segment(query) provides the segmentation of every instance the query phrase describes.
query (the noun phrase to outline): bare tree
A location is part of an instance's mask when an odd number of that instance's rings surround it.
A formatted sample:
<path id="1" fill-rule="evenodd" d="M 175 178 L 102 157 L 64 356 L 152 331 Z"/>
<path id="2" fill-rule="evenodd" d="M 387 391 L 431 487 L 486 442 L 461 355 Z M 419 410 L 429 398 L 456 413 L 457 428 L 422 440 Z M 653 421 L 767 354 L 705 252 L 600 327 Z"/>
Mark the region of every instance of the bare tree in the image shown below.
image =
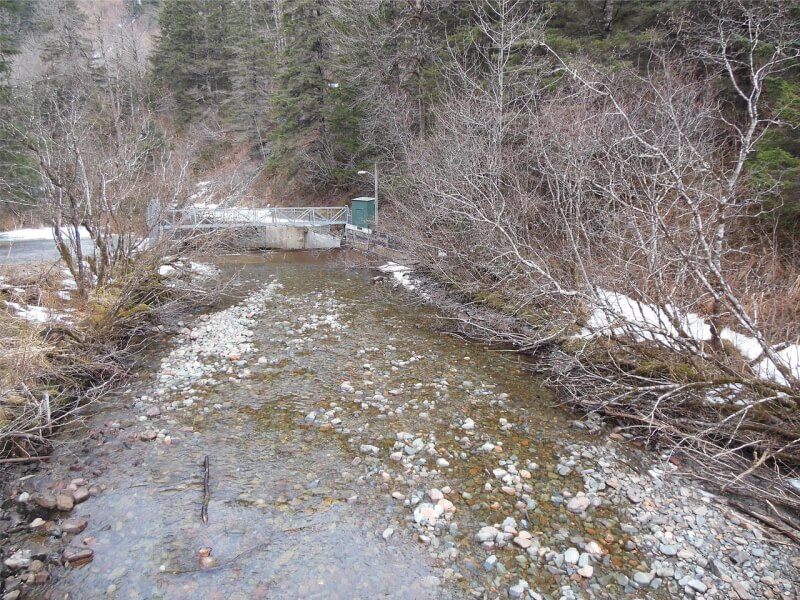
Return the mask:
<path id="1" fill-rule="evenodd" d="M 42 43 L 43 48 L 60 49 L 65 53 L 49 60 L 45 71 L 18 85 L 18 114 L 4 122 L 5 131 L 14 136 L 31 154 L 41 187 L 42 208 L 52 221 L 55 240 L 62 258 L 75 280 L 80 294 L 86 296 L 93 287 L 108 284 L 117 268 L 124 270 L 148 234 L 144 218 L 147 207 L 159 192 L 162 205 L 167 205 L 184 194 L 188 179 L 188 158 L 170 149 L 148 106 L 146 79 L 147 63 L 134 30 L 121 26 L 108 40 L 99 34 L 92 40 L 82 38 L 76 24 L 67 21 L 59 14 L 63 26 Z"/>
<path id="2" fill-rule="evenodd" d="M 773 332 L 764 326 L 750 284 L 767 282 L 774 294 L 789 293 L 792 282 L 766 281 L 753 273 L 753 265 L 774 251 L 765 238 L 743 243 L 751 217 L 762 205 L 762 191 L 749 184 L 745 166 L 757 143 L 776 119 L 765 104 L 764 86 L 766 79 L 798 63 L 799 51 L 782 4 L 722 3 L 723 13 L 708 26 L 677 30 L 682 46 L 653 45 L 648 63 L 634 67 L 601 68 L 584 59 L 567 61 L 542 42 L 541 27 L 524 3 L 502 1 L 476 7 L 480 37 L 465 53 L 452 52 L 446 92 L 435 112 L 435 127 L 425 139 L 414 139 L 407 145 L 407 177 L 397 209 L 401 230 L 422 267 L 475 304 L 485 304 L 519 316 L 526 325 L 525 334 L 506 331 L 480 313 L 461 311 L 458 317 L 465 331 L 528 349 L 546 347 L 556 339 L 575 354 L 552 353 L 557 382 L 579 404 L 626 421 L 647 436 L 661 436 L 714 467 L 715 479 L 742 493 L 771 497 L 778 505 L 800 507 L 800 497 L 782 484 L 766 490 L 765 482 L 800 466 L 800 427 L 796 413 L 800 385 Z M 733 104 L 718 90 L 721 74 L 738 96 Z M 546 49 L 548 57 L 524 52 L 533 47 Z M 758 457 L 750 463 L 742 452 Z"/>

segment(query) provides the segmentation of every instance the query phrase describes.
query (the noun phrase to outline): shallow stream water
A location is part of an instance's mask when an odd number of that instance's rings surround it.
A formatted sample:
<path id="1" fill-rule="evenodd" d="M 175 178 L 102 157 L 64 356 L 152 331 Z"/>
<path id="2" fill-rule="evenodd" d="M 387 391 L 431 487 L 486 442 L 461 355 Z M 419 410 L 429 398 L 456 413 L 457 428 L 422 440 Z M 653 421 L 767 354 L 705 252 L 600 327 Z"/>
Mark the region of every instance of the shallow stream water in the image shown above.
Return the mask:
<path id="1" fill-rule="evenodd" d="M 621 551 L 623 535 L 603 507 L 580 517 L 564 510 L 562 490 L 584 488 L 581 475 L 554 472 L 565 447 L 582 439 L 566 412 L 551 409 L 548 394 L 512 355 L 437 333 L 433 315 L 401 292 L 390 294 L 372 282 L 370 272 L 346 269 L 340 259 L 309 253 L 227 257 L 216 261 L 223 277 L 235 277 L 237 298 L 273 282 L 274 289 L 251 326 L 253 351 L 232 361 L 227 373 L 218 371 L 205 383 L 171 384 L 153 380 L 160 360 L 190 339 L 185 334 L 154 354 L 152 372 L 143 371 L 129 390 L 119 396 L 121 406 L 97 414 L 90 423 L 94 446 L 81 462 L 105 491 L 74 511 L 89 518 L 89 526 L 77 537 L 88 540 L 95 553 L 91 564 L 63 571 L 38 593 L 51 598 L 420 598 L 505 597 L 507 587 L 522 577 L 542 592 L 557 590 L 558 579 L 510 541 L 505 548 L 486 549 L 473 539 L 482 525 L 499 524 L 511 516 L 540 543 L 565 546 L 593 539 L 615 541 L 604 562 L 612 568 L 638 564 L 636 553 Z M 443 490 L 453 509 L 428 522 L 416 523 L 414 509 L 427 502 L 429 489 Z M 201 519 L 204 456 L 209 456 L 210 480 L 207 526 Z M 492 472 L 499 468 L 526 475 L 505 486 Z M 161 433 L 154 442 L 139 441 L 136 432 L 148 426 Z M 202 547 L 212 547 L 211 560 L 201 567 L 197 554 Z M 145 409 L 159 405 L 162 414 L 146 419 Z M 497 554 L 499 564 L 484 566 L 488 556 Z M 623 591 L 615 585 L 608 598 Z"/>

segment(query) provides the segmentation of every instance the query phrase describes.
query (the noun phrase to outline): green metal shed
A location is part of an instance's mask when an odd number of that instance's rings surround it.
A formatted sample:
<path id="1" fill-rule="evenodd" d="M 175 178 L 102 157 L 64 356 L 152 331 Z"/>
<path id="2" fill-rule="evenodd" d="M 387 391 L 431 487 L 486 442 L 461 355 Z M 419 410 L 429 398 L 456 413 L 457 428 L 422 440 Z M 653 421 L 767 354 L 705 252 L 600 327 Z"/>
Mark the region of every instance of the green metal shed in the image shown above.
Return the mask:
<path id="1" fill-rule="evenodd" d="M 351 223 L 355 226 L 365 228 L 372 228 L 374 223 L 375 215 L 375 199 L 372 197 L 359 197 L 351 200 Z"/>

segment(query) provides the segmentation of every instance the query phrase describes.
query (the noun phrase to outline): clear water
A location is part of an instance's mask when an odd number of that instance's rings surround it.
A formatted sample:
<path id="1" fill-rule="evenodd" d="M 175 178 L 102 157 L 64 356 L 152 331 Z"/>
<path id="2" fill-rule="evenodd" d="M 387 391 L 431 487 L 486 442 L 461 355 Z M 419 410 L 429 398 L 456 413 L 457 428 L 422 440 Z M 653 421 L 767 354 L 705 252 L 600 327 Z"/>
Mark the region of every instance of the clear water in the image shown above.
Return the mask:
<path id="1" fill-rule="evenodd" d="M 577 519 L 546 499 L 570 481 L 553 473 L 558 448 L 579 438 L 567 414 L 551 408 L 548 395 L 511 355 L 438 333 L 433 315 L 400 292 L 391 295 L 371 281 L 371 272 L 348 270 L 334 254 L 280 253 L 263 256 L 230 257 L 217 260 L 225 277 L 236 275 L 241 295 L 274 278 L 283 285 L 253 329 L 258 351 L 247 359 L 253 376 L 240 382 L 221 377 L 219 385 L 198 393 L 199 401 L 193 407 L 164 413 L 149 426 L 168 429 L 175 443 L 130 441 L 129 432 L 143 428 L 127 408 L 110 408 L 94 416 L 86 426 L 97 431 L 86 464 L 93 482 L 107 486 L 103 493 L 76 508 L 75 513 L 89 516 L 89 526 L 79 537 L 94 537 L 95 558 L 89 565 L 60 572 L 40 593 L 51 598 L 243 599 L 256 598 L 463 598 L 480 585 L 490 597 L 505 596 L 506 587 L 523 575 L 534 589 L 555 590 L 555 582 L 542 566 L 529 572 L 521 550 L 496 550 L 507 571 L 487 573 L 481 565 L 489 553 L 471 539 L 482 524 L 500 523 L 508 515 L 530 520 L 529 529 L 545 542 L 558 531 L 600 539 L 606 534 L 620 535 L 598 510 L 594 518 Z M 443 527 L 433 544 L 421 540 L 410 523 L 412 509 L 390 496 L 450 486 L 457 529 Z M 487 493 L 483 487 L 500 460 L 539 464 L 530 481 L 539 505 L 531 511 L 514 508 L 515 500 L 497 489 Z M 387 459 L 397 433 L 403 431 L 431 441 L 451 465 L 437 470 L 430 456 L 425 465 L 438 472 L 414 480 L 401 464 Z M 328 411 L 338 405 L 344 431 L 322 430 L 304 420 L 309 411 Z M 305 318 L 323 311 L 336 313 L 343 329 L 320 327 L 299 333 Z M 200 520 L 203 457 L 210 458 L 211 480 L 208 525 Z M 118 398 L 129 406 L 139 394 L 152 394 L 154 381 L 144 369 L 133 391 Z M 464 451 L 460 424 L 466 417 L 475 420 L 472 449 Z M 197 558 L 201 547 L 210 547 L 217 566 L 202 569 Z M 380 391 L 387 399 L 385 407 L 361 406 L 361 400 Z M 379 459 L 370 458 L 359 450 L 362 443 L 380 447 Z M 487 440 L 499 445 L 494 453 L 477 453 L 473 449 Z M 613 557 L 620 565 L 637 562 L 634 555 Z M 342 393 L 344 380 L 364 394 Z M 126 427 L 119 435 L 107 427 L 116 420 Z M 455 561 L 442 556 L 450 546 L 459 552 Z M 67 463 L 76 459 L 63 449 L 59 460 Z M 388 526 L 396 531 L 387 541 L 380 535 Z M 226 403 L 232 408 L 218 411 L 213 406 Z M 501 418 L 511 425 L 501 430 Z"/>

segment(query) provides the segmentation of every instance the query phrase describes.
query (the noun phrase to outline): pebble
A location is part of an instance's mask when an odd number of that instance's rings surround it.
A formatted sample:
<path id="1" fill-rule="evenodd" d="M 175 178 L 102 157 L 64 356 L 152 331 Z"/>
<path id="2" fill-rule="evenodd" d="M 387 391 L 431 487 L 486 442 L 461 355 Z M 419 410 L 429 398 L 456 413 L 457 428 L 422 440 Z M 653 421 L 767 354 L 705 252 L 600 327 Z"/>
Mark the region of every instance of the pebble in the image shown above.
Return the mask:
<path id="1" fill-rule="evenodd" d="M 84 517 L 71 517 L 73 518 L 66 519 L 62 522 L 61 527 L 62 531 L 66 533 L 74 534 L 82 532 L 86 527 L 88 523 L 88 519 Z"/>
<path id="2" fill-rule="evenodd" d="M 577 496 L 570 499 L 567 503 L 566 507 L 568 511 L 575 513 L 582 513 L 590 506 L 591 502 L 589 498 L 585 496 Z"/>
<path id="3" fill-rule="evenodd" d="M 508 594 L 509 598 L 523 598 L 526 592 L 530 588 L 527 582 L 521 579 L 516 584 L 508 588 Z"/>
<path id="4" fill-rule="evenodd" d="M 626 490 L 626 494 L 629 500 L 633 503 L 640 503 L 644 499 L 644 495 L 643 491 L 640 487 L 636 486 L 629 486 Z"/>
<path id="5" fill-rule="evenodd" d="M 478 532 L 475 537 L 479 542 L 485 542 L 494 541 L 496 537 L 500 534 L 500 531 L 496 528 L 492 526 L 483 526 Z"/>
<path id="6" fill-rule="evenodd" d="M 638 571 L 634 573 L 633 578 L 635 582 L 645 586 L 650 584 L 654 577 L 654 573 Z"/>
<path id="7" fill-rule="evenodd" d="M 81 486 L 72 492 L 72 496 L 75 504 L 79 504 L 87 500 L 90 496 L 89 490 L 88 486 Z"/>
<path id="8" fill-rule="evenodd" d="M 69 546 L 62 552 L 62 558 L 66 564 L 73 566 L 79 566 L 92 561 L 94 553 L 92 549 L 85 547 L 77 547 Z"/>
<path id="9" fill-rule="evenodd" d="M 591 578 L 594 572 L 594 568 L 590 565 L 586 565 L 578 569 L 577 572 L 582 577 L 587 578 Z"/>
<path id="10" fill-rule="evenodd" d="M 18 570 L 29 567 L 31 560 L 31 550 L 19 550 L 4 560 L 4 565 L 13 570 Z"/>
<path id="11" fill-rule="evenodd" d="M 580 554 L 576 548 L 573 547 L 568 549 L 568 550 L 564 552 L 564 561 L 568 564 L 577 564 L 579 559 Z"/>
<path id="12" fill-rule="evenodd" d="M 428 494 L 429 497 L 432 501 L 437 502 L 443 499 L 444 497 L 443 493 L 438 489 L 434 488 L 430 490 L 429 489 Z"/>
<path id="13" fill-rule="evenodd" d="M 667 556 L 674 556 L 678 554 L 679 549 L 676 545 L 662 544 L 659 547 L 659 551 L 663 554 Z"/>
<path id="14" fill-rule="evenodd" d="M 63 493 L 59 493 L 56 498 L 56 506 L 57 510 L 67 512 L 72 510 L 74 505 L 74 500 L 72 494 Z"/>
<path id="15" fill-rule="evenodd" d="M 707 591 L 708 587 L 701 581 L 697 579 L 693 578 L 686 581 L 686 585 L 691 588 L 698 592 L 703 593 Z"/>
<path id="16" fill-rule="evenodd" d="M 486 571 L 491 571 L 494 569 L 497 562 L 497 557 L 494 555 L 489 555 L 485 560 L 483 566 Z"/>
<path id="17" fill-rule="evenodd" d="M 43 492 L 33 496 L 33 500 L 35 504 L 42 508 L 47 509 L 56 509 L 56 496 L 47 492 Z"/>

